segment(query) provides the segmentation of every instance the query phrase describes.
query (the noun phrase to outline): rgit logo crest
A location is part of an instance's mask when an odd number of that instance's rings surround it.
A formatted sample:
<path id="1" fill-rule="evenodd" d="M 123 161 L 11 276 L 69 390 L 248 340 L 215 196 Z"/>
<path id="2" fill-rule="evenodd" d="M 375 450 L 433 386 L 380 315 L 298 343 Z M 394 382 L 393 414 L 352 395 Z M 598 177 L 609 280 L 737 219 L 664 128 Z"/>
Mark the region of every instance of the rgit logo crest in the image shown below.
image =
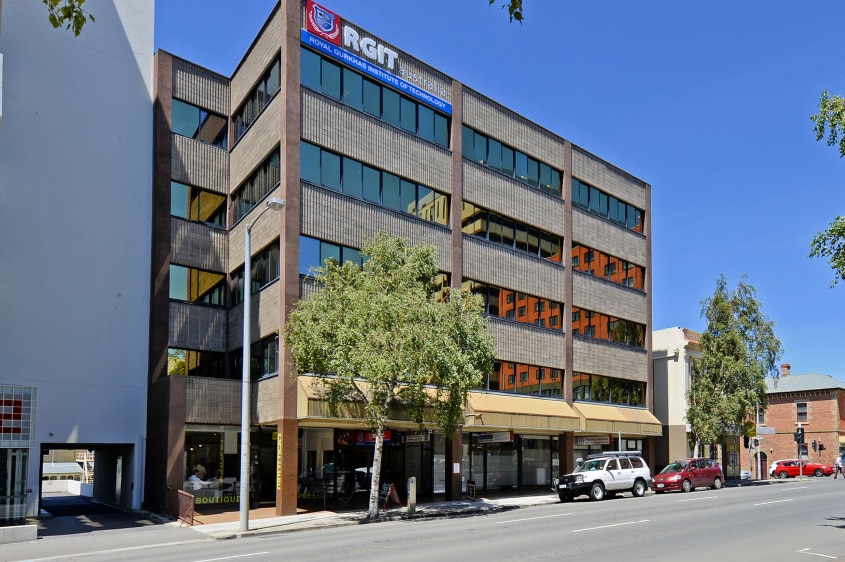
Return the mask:
<path id="1" fill-rule="evenodd" d="M 336 45 L 340 45 L 340 17 L 336 14 L 313 2 L 313 0 L 308 0 L 306 10 L 306 27 L 308 31 Z"/>

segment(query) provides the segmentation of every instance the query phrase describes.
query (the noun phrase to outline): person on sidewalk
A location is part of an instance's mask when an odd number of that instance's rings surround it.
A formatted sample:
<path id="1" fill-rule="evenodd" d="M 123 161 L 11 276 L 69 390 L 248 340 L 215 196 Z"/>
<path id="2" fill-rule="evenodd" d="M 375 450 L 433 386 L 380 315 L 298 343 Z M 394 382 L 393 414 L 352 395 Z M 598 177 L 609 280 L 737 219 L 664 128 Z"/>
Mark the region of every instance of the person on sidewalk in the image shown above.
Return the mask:
<path id="1" fill-rule="evenodd" d="M 845 456 L 844 452 L 843 455 L 836 458 L 834 470 L 834 479 L 836 479 L 840 473 L 843 474 L 843 479 L 845 479 L 845 472 L 843 472 L 843 456 Z"/>

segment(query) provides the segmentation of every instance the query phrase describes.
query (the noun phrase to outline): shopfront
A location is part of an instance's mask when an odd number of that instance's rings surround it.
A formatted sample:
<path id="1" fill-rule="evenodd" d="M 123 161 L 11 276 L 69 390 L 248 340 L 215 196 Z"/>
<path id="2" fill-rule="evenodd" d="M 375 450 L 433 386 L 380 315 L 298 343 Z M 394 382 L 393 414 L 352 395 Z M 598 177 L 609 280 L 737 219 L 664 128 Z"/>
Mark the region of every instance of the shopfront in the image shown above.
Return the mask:
<path id="1" fill-rule="evenodd" d="M 28 488 L 27 483 L 27 467 L 30 451 L 34 444 L 34 418 L 36 389 L 32 387 L 0 385 L 0 525 L 25 519 Z"/>
<path id="2" fill-rule="evenodd" d="M 510 431 L 468 434 L 464 436 L 463 480 L 462 487 L 465 491 L 468 480 L 474 482 L 478 491 L 504 490 L 540 486 L 551 486 L 551 480 L 559 469 L 558 438 L 553 436 L 517 435 Z"/>

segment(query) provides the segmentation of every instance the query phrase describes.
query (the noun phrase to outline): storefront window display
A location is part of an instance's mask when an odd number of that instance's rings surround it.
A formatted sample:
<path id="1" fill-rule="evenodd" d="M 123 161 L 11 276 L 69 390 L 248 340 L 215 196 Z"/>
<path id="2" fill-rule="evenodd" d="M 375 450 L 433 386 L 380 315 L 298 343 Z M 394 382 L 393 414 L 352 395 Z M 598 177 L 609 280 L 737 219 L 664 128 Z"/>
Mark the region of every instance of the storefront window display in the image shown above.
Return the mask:
<path id="1" fill-rule="evenodd" d="M 184 460 L 185 472 L 183 489 L 195 496 L 195 504 L 200 505 L 238 505 L 240 498 L 239 474 L 240 470 L 239 445 L 239 432 L 235 430 L 222 430 L 218 428 L 214 430 L 186 430 Z"/>

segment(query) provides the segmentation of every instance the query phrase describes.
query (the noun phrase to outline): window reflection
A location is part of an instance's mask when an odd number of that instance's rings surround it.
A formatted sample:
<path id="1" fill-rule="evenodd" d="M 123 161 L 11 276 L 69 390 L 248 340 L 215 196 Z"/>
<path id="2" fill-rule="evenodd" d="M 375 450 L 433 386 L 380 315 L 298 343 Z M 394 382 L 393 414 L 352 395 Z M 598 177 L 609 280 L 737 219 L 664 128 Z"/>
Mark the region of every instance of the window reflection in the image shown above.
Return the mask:
<path id="1" fill-rule="evenodd" d="M 600 402 L 628 406 L 645 406 L 644 402 L 646 383 L 637 381 L 615 378 L 599 375 L 576 372 L 573 375 L 573 400 L 580 401 Z"/>
<path id="2" fill-rule="evenodd" d="M 643 233 L 644 212 L 639 209 L 582 182 L 576 178 L 572 178 L 571 194 L 573 205 L 589 211 L 594 214 L 608 219 L 638 233 Z"/>
<path id="3" fill-rule="evenodd" d="M 171 180 L 171 215 L 220 227 L 226 227 L 226 210 L 225 206 L 226 200 L 225 196 L 177 182 Z"/>
<path id="4" fill-rule="evenodd" d="M 301 180 L 344 193 L 396 211 L 415 216 L 427 221 L 448 226 L 449 220 L 449 197 L 430 188 L 410 181 L 385 171 L 379 170 L 356 160 L 330 152 L 312 144 L 301 141 L 300 159 Z"/>
<path id="5" fill-rule="evenodd" d="M 614 283 L 639 290 L 644 290 L 644 282 L 645 268 L 577 243 L 572 248 L 571 264 L 574 270 L 580 271 L 606 279 Z"/>
<path id="6" fill-rule="evenodd" d="M 225 275 L 217 273 L 171 264 L 170 271 L 169 298 L 192 303 L 219 306 L 225 306 Z"/>
<path id="7" fill-rule="evenodd" d="M 539 256 L 548 261 L 561 263 L 561 253 L 562 239 L 557 235 L 536 229 L 526 224 L 512 220 L 496 213 L 470 203 L 462 202 L 462 233 L 477 237 L 530 254 Z"/>
<path id="8" fill-rule="evenodd" d="M 584 336 L 638 348 L 644 348 L 645 330 L 645 325 L 572 306 L 572 315 L 571 333 L 575 336 Z"/>
<path id="9" fill-rule="evenodd" d="M 488 376 L 484 389 L 494 391 L 562 398 L 564 397 L 563 386 L 563 369 L 551 368 L 514 362 L 495 361 L 493 373 Z"/>
<path id="10" fill-rule="evenodd" d="M 538 189 L 560 196 L 561 192 L 561 172 L 556 169 L 483 134 L 463 125 L 462 130 L 462 153 L 463 157 L 474 161 Z"/>
<path id="11" fill-rule="evenodd" d="M 515 291 L 486 284 L 465 278 L 461 286 L 464 290 L 481 295 L 485 304 L 484 313 L 491 316 L 558 330 L 563 328 L 560 318 L 563 308 L 561 303 L 542 298 L 524 294 L 520 294 L 521 298 L 518 306 Z"/>
<path id="12" fill-rule="evenodd" d="M 227 119 L 223 116 L 212 113 L 193 105 L 174 98 L 172 102 L 172 131 L 177 134 L 219 147 L 226 148 Z"/>

